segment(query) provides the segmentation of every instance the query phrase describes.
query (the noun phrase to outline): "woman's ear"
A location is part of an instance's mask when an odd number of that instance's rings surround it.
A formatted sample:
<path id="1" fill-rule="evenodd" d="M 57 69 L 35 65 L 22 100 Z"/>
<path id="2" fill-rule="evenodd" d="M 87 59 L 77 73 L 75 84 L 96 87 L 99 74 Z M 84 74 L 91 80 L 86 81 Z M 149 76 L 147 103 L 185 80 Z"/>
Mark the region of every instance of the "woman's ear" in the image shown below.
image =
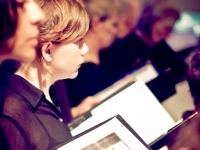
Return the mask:
<path id="1" fill-rule="evenodd" d="M 44 44 L 41 49 L 41 53 L 43 58 L 46 62 L 51 62 L 52 58 L 52 51 L 51 50 L 52 46 L 52 42 L 48 42 Z"/>

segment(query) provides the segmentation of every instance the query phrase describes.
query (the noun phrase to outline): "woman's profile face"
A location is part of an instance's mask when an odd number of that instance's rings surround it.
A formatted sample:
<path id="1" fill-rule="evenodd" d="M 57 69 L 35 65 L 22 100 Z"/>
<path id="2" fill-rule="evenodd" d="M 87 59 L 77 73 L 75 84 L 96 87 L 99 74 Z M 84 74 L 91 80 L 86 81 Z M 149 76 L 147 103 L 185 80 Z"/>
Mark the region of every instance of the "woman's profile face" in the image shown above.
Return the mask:
<path id="1" fill-rule="evenodd" d="M 131 7 L 127 10 L 126 11 L 126 12 L 119 20 L 118 26 L 119 30 L 117 34 L 117 37 L 122 39 L 123 38 L 127 36 L 135 27 L 137 22 L 140 15 L 141 9 L 141 2 L 139 1 L 132 1 L 132 3 Z"/>
<path id="2" fill-rule="evenodd" d="M 14 59 L 19 59 L 17 60 L 25 61 L 29 62 L 35 59 L 36 55 L 36 51 L 35 48 L 37 45 L 38 44 L 37 37 L 39 33 L 39 31 L 37 27 L 37 24 L 41 22 L 43 18 L 43 14 L 41 10 L 34 0 L 16 0 L 17 6 L 18 18 L 18 22 L 17 27 L 15 33 L 12 37 L 8 39 L 8 45 L 10 45 L 11 51 L 10 57 Z"/>
<path id="3" fill-rule="evenodd" d="M 97 37 L 101 45 L 101 48 L 106 48 L 110 46 L 114 41 L 116 37 L 118 30 L 118 17 L 116 16 L 112 16 L 114 17 L 107 18 L 106 20 L 102 21 L 99 22 L 97 26 L 98 29 L 96 33 Z"/>
<path id="4" fill-rule="evenodd" d="M 165 18 L 158 21 L 153 24 L 151 32 L 151 38 L 154 43 L 158 42 L 168 37 L 172 31 L 173 27 L 175 23 L 175 19 L 171 17 L 167 17 L 169 18 Z"/>
<path id="5" fill-rule="evenodd" d="M 78 70 L 81 66 L 81 65 L 84 61 L 83 55 L 88 51 L 88 47 L 87 46 L 82 38 L 76 38 L 76 39 L 58 44 L 52 44 L 51 53 L 52 51 L 52 59 L 50 63 L 51 68 L 51 72 L 56 79 L 63 79 L 68 78 L 72 79 L 76 77 L 78 74 Z"/>

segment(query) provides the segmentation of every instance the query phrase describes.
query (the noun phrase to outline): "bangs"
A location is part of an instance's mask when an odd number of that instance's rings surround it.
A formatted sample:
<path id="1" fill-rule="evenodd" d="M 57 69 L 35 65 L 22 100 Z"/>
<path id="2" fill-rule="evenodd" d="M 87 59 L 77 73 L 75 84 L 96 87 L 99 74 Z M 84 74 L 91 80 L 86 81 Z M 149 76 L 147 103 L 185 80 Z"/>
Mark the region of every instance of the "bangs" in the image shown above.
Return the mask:
<path id="1" fill-rule="evenodd" d="M 78 37 L 84 37 L 86 34 L 89 28 L 89 17 L 87 13 L 81 5 L 77 2 L 75 4 L 71 2 L 68 7 L 69 11 L 70 12 L 68 17 L 68 21 L 67 25 L 64 30 L 63 30 L 59 39 L 55 40 L 57 42 L 69 41 L 73 40 Z"/>

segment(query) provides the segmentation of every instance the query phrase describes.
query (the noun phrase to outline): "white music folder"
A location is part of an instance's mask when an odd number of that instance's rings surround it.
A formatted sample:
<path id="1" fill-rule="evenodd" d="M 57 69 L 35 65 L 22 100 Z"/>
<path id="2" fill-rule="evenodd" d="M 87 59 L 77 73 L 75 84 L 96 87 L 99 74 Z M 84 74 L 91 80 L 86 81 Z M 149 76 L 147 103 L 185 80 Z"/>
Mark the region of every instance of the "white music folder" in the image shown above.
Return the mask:
<path id="1" fill-rule="evenodd" d="M 128 124 L 120 115 L 119 115 L 112 117 L 107 120 L 88 130 L 74 137 L 70 140 L 59 145 L 51 149 L 52 150 L 133 150 L 137 149 L 138 150 L 150 150 L 150 148 Z"/>
<path id="2" fill-rule="evenodd" d="M 118 114 L 122 116 L 127 122 L 139 135 L 144 141 L 148 144 L 152 142 L 169 129 L 176 123 L 155 97 L 148 88 L 141 80 L 136 82 L 130 83 L 125 86 L 113 94 L 101 103 L 86 113 L 75 120 L 71 124 L 71 132 L 73 136 L 74 136 L 88 129 L 109 118 Z M 76 124 L 76 127 L 73 127 L 73 124 Z M 77 124 L 78 121 L 78 126 Z"/>

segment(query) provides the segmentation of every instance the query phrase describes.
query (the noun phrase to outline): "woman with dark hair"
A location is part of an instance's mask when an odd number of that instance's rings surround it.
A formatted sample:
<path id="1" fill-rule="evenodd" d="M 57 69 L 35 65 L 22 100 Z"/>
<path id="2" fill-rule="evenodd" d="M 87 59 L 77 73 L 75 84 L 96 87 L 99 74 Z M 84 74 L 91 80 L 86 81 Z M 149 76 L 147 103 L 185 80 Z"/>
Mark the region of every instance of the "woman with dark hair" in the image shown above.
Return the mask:
<path id="1" fill-rule="evenodd" d="M 0 76 L 0 125 L 0 144 L 3 148 L 1 149 L 22 150 L 29 150 L 33 149 L 38 150 L 44 150 L 49 149 L 61 143 L 70 139 L 71 135 L 68 127 L 60 111 L 56 107 L 54 102 L 49 93 L 49 89 L 52 84 L 58 80 L 68 78 L 75 78 L 78 74 L 78 70 L 84 60 L 82 56 L 87 50 L 87 47 L 84 42 L 83 39 L 89 27 L 89 18 L 83 7 L 77 2 L 73 0 L 37 0 L 37 4 L 41 7 L 46 17 L 44 21 L 38 25 L 40 33 L 37 37 L 39 42 L 36 51 L 37 57 L 31 62 L 22 63 L 18 70 L 14 73 L 1 73 Z M 31 49 L 26 46 L 27 50 Z"/>
<path id="2" fill-rule="evenodd" d="M 179 18 L 180 16 L 179 11 L 173 8 L 169 7 L 170 8 L 165 8 L 152 6 L 148 6 L 144 8 L 141 18 L 140 18 L 136 28 L 136 34 L 149 46 L 151 46 L 168 37 L 172 31 L 173 27 L 175 23 Z"/>
<path id="3" fill-rule="evenodd" d="M 196 110 L 200 112 L 200 46 L 196 48 L 195 48 L 193 52 L 190 54 L 189 59 L 190 59 L 188 73 L 188 81 L 192 97 L 193 97 L 194 101 L 194 103 Z"/>
<path id="4" fill-rule="evenodd" d="M 183 149 L 192 150 L 199 150 L 200 148 L 200 142 L 199 144 L 200 138 L 200 47 L 196 47 L 189 56 L 189 67 L 187 76 L 190 89 L 192 97 L 193 97 L 195 109 L 193 110 L 188 111 L 184 112 L 183 117 L 183 119 L 189 119 L 189 121 L 180 127 L 180 128 L 175 136 L 173 136 L 171 142 L 169 142 L 169 149 L 172 150 L 179 150 Z M 196 114 L 198 114 L 191 118 L 192 115 L 196 113 Z"/>
<path id="5" fill-rule="evenodd" d="M 40 9 L 33 0 L 1 0 L 0 3 L 0 18 L 1 22 L 0 27 L 0 63 L 4 60 L 9 58 L 10 59 L 16 59 L 22 61 L 31 61 L 35 58 L 36 54 L 35 48 L 37 45 L 37 38 L 39 31 L 37 27 L 37 24 L 41 22 L 43 17 L 43 15 Z"/>

